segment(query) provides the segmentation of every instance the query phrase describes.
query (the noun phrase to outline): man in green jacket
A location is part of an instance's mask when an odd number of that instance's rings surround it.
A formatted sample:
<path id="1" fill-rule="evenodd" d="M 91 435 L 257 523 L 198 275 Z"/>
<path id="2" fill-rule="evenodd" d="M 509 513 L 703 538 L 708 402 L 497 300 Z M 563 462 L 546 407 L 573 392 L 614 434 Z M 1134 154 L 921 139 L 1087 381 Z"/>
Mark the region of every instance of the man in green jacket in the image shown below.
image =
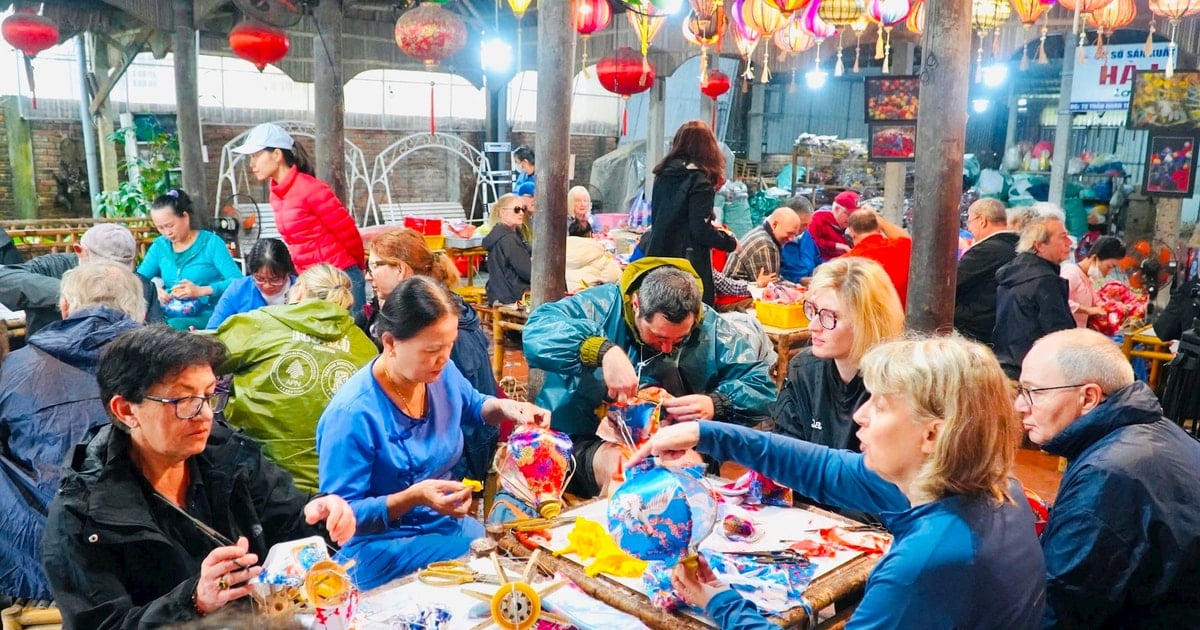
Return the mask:
<path id="1" fill-rule="evenodd" d="M 524 352 L 530 367 L 546 370 L 545 381 L 536 401 L 539 406 L 552 410 L 552 427 L 572 436 L 578 467 L 568 490 L 583 497 L 599 495 L 620 465 L 620 448 L 596 437 L 604 402 L 635 398 L 639 389 L 657 385 L 675 397 L 662 405 L 666 421 L 689 421 L 703 418 L 752 425 L 767 415 L 776 391 L 767 367 L 737 330 L 701 301 L 700 278 L 685 259 L 649 257 L 630 263 L 618 285 L 601 285 L 556 302 L 544 304 L 532 312 L 523 332 Z"/>

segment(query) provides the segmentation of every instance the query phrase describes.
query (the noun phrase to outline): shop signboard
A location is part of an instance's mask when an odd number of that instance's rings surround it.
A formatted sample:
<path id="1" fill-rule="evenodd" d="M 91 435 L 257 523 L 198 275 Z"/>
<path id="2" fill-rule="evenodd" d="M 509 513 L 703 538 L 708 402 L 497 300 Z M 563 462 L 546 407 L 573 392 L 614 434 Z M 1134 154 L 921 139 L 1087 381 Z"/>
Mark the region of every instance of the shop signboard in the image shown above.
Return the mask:
<path id="1" fill-rule="evenodd" d="M 1096 59 L 1096 46 L 1082 47 L 1082 62 L 1076 59 L 1072 84 L 1070 112 L 1127 110 L 1135 72 L 1155 70 L 1165 67 L 1168 54 L 1168 42 L 1155 42 L 1147 56 L 1144 43 L 1124 45 L 1111 45 L 1103 47 L 1107 53 L 1107 60 Z"/>

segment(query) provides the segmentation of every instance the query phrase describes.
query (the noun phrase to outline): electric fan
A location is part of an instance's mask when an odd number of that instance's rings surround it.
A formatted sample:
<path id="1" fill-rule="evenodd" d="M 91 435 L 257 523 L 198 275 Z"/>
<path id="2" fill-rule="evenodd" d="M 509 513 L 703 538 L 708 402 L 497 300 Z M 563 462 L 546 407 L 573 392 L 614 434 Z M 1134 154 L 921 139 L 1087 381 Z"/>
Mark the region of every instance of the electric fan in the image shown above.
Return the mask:
<path id="1" fill-rule="evenodd" d="M 232 195 L 225 200 L 216 218 L 216 232 L 230 245 L 234 258 L 244 258 L 254 244 L 261 237 L 261 214 L 258 203 L 251 196 L 239 193 Z"/>
<path id="2" fill-rule="evenodd" d="M 1131 288 L 1145 291 L 1149 300 L 1147 307 L 1147 319 L 1151 318 L 1154 306 L 1159 290 L 1175 276 L 1178 266 L 1174 254 L 1170 248 L 1160 243 L 1152 244 L 1142 239 L 1129 247 L 1127 256 L 1121 261 L 1121 269 L 1127 274 Z"/>

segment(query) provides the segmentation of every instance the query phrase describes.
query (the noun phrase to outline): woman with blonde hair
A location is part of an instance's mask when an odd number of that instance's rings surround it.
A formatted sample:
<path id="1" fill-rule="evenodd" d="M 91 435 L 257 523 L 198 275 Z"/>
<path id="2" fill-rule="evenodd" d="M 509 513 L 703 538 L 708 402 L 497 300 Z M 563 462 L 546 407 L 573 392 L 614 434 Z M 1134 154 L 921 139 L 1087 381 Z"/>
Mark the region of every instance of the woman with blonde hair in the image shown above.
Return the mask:
<path id="1" fill-rule="evenodd" d="M 899 337 L 904 330 L 904 315 L 897 292 L 883 268 L 873 260 L 856 257 L 840 257 L 818 267 L 810 282 L 804 306 L 811 334 L 811 344 L 790 361 L 786 380 L 776 403 L 775 432 L 838 449 L 858 450 L 858 441 L 854 434 L 852 415 L 869 397 L 859 370 L 860 360 L 870 348 L 882 342 Z"/>
<path id="2" fill-rule="evenodd" d="M 567 196 L 567 203 L 569 215 L 568 236 L 583 237 L 594 237 L 595 227 L 592 212 L 592 202 L 588 188 L 581 186 L 576 186 L 569 189 Z"/>
<path id="3" fill-rule="evenodd" d="M 524 199 L 511 193 L 500 197 L 490 208 L 495 223 L 481 245 L 488 250 L 488 266 L 489 276 L 486 287 L 487 301 L 491 303 L 511 304 L 521 300 L 525 292 L 530 289 L 531 273 L 531 246 L 521 231 L 526 215 L 532 210 Z"/>
<path id="4" fill-rule="evenodd" d="M 378 354 L 373 342 L 355 323 L 349 309 L 355 304 L 352 283 L 346 273 L 325 262 L 310 267 L 296 279 L 288 295 L 289 303 L 233 315 L 218 328 L 215 335 L 226 345 L 229 354 L 219 368 L 220 374 L 232 374 L 232 389 L 225 420 L 262 444 L 265 455 L 292 475 L 298 488 L 311 493 L 317 490 L 317 457 L 315 439 L 317 422 L 327 403 L 349 377 Z"/>
<path id="5" fill-rule="evenodd" d="M 630 461 L 630 465 L 653 453 L 670 463 L 691 447 L 720 461 L 733 460 L 822 502 L 881 515 L 894 540 L 867 580 L 864 596 L 846 627 L 937 628 L 1035 628 L 1041 625 L 1045 586 L 1045 565 L 1034 527 L 1034 518 L 1018 482 L 1010 478 L 1018 432 L 1010 407 L 1012 398 L 1005 375 L 987 347 L 956 337 L 909 339 L 882 344 L 865 353 L 861 367 L 870 398 L 854 415 L 863 448 L 859 454 L 714 421 L 686 422 L 661 429 Z M 684 600 L 703 609 L 723 628 L 773 628 L 751 603 L 721 583 L 704 562 L 698 571 L 675 570 L 674 587 Z"/>

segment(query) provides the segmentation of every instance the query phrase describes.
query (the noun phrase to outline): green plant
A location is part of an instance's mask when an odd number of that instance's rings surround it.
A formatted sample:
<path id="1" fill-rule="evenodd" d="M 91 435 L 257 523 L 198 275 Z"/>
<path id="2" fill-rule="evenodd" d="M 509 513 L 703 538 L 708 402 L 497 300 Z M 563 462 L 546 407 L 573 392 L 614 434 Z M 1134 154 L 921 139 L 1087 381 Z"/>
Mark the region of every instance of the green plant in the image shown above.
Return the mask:
<path id="1" fill-rule="evenodd" d="M 101 215 L 107 217 L 134 217 L 147 215 L 152 201 L 169 190 L 171 186 L 171 172 L 177 168 L 179 160 L 179 150 L 176 137 L 166 133 L 159 133 L 141 149 L 139 157 L 126 160 L 126 173 L 138 172 L 137 181 L 123 180 L 116 190 L 103 192 L 97 198 Z M 123 128 L 109 135 L 108 140 L 116 143 L 118 152 L 122 151 L 126 132 Z"/>

